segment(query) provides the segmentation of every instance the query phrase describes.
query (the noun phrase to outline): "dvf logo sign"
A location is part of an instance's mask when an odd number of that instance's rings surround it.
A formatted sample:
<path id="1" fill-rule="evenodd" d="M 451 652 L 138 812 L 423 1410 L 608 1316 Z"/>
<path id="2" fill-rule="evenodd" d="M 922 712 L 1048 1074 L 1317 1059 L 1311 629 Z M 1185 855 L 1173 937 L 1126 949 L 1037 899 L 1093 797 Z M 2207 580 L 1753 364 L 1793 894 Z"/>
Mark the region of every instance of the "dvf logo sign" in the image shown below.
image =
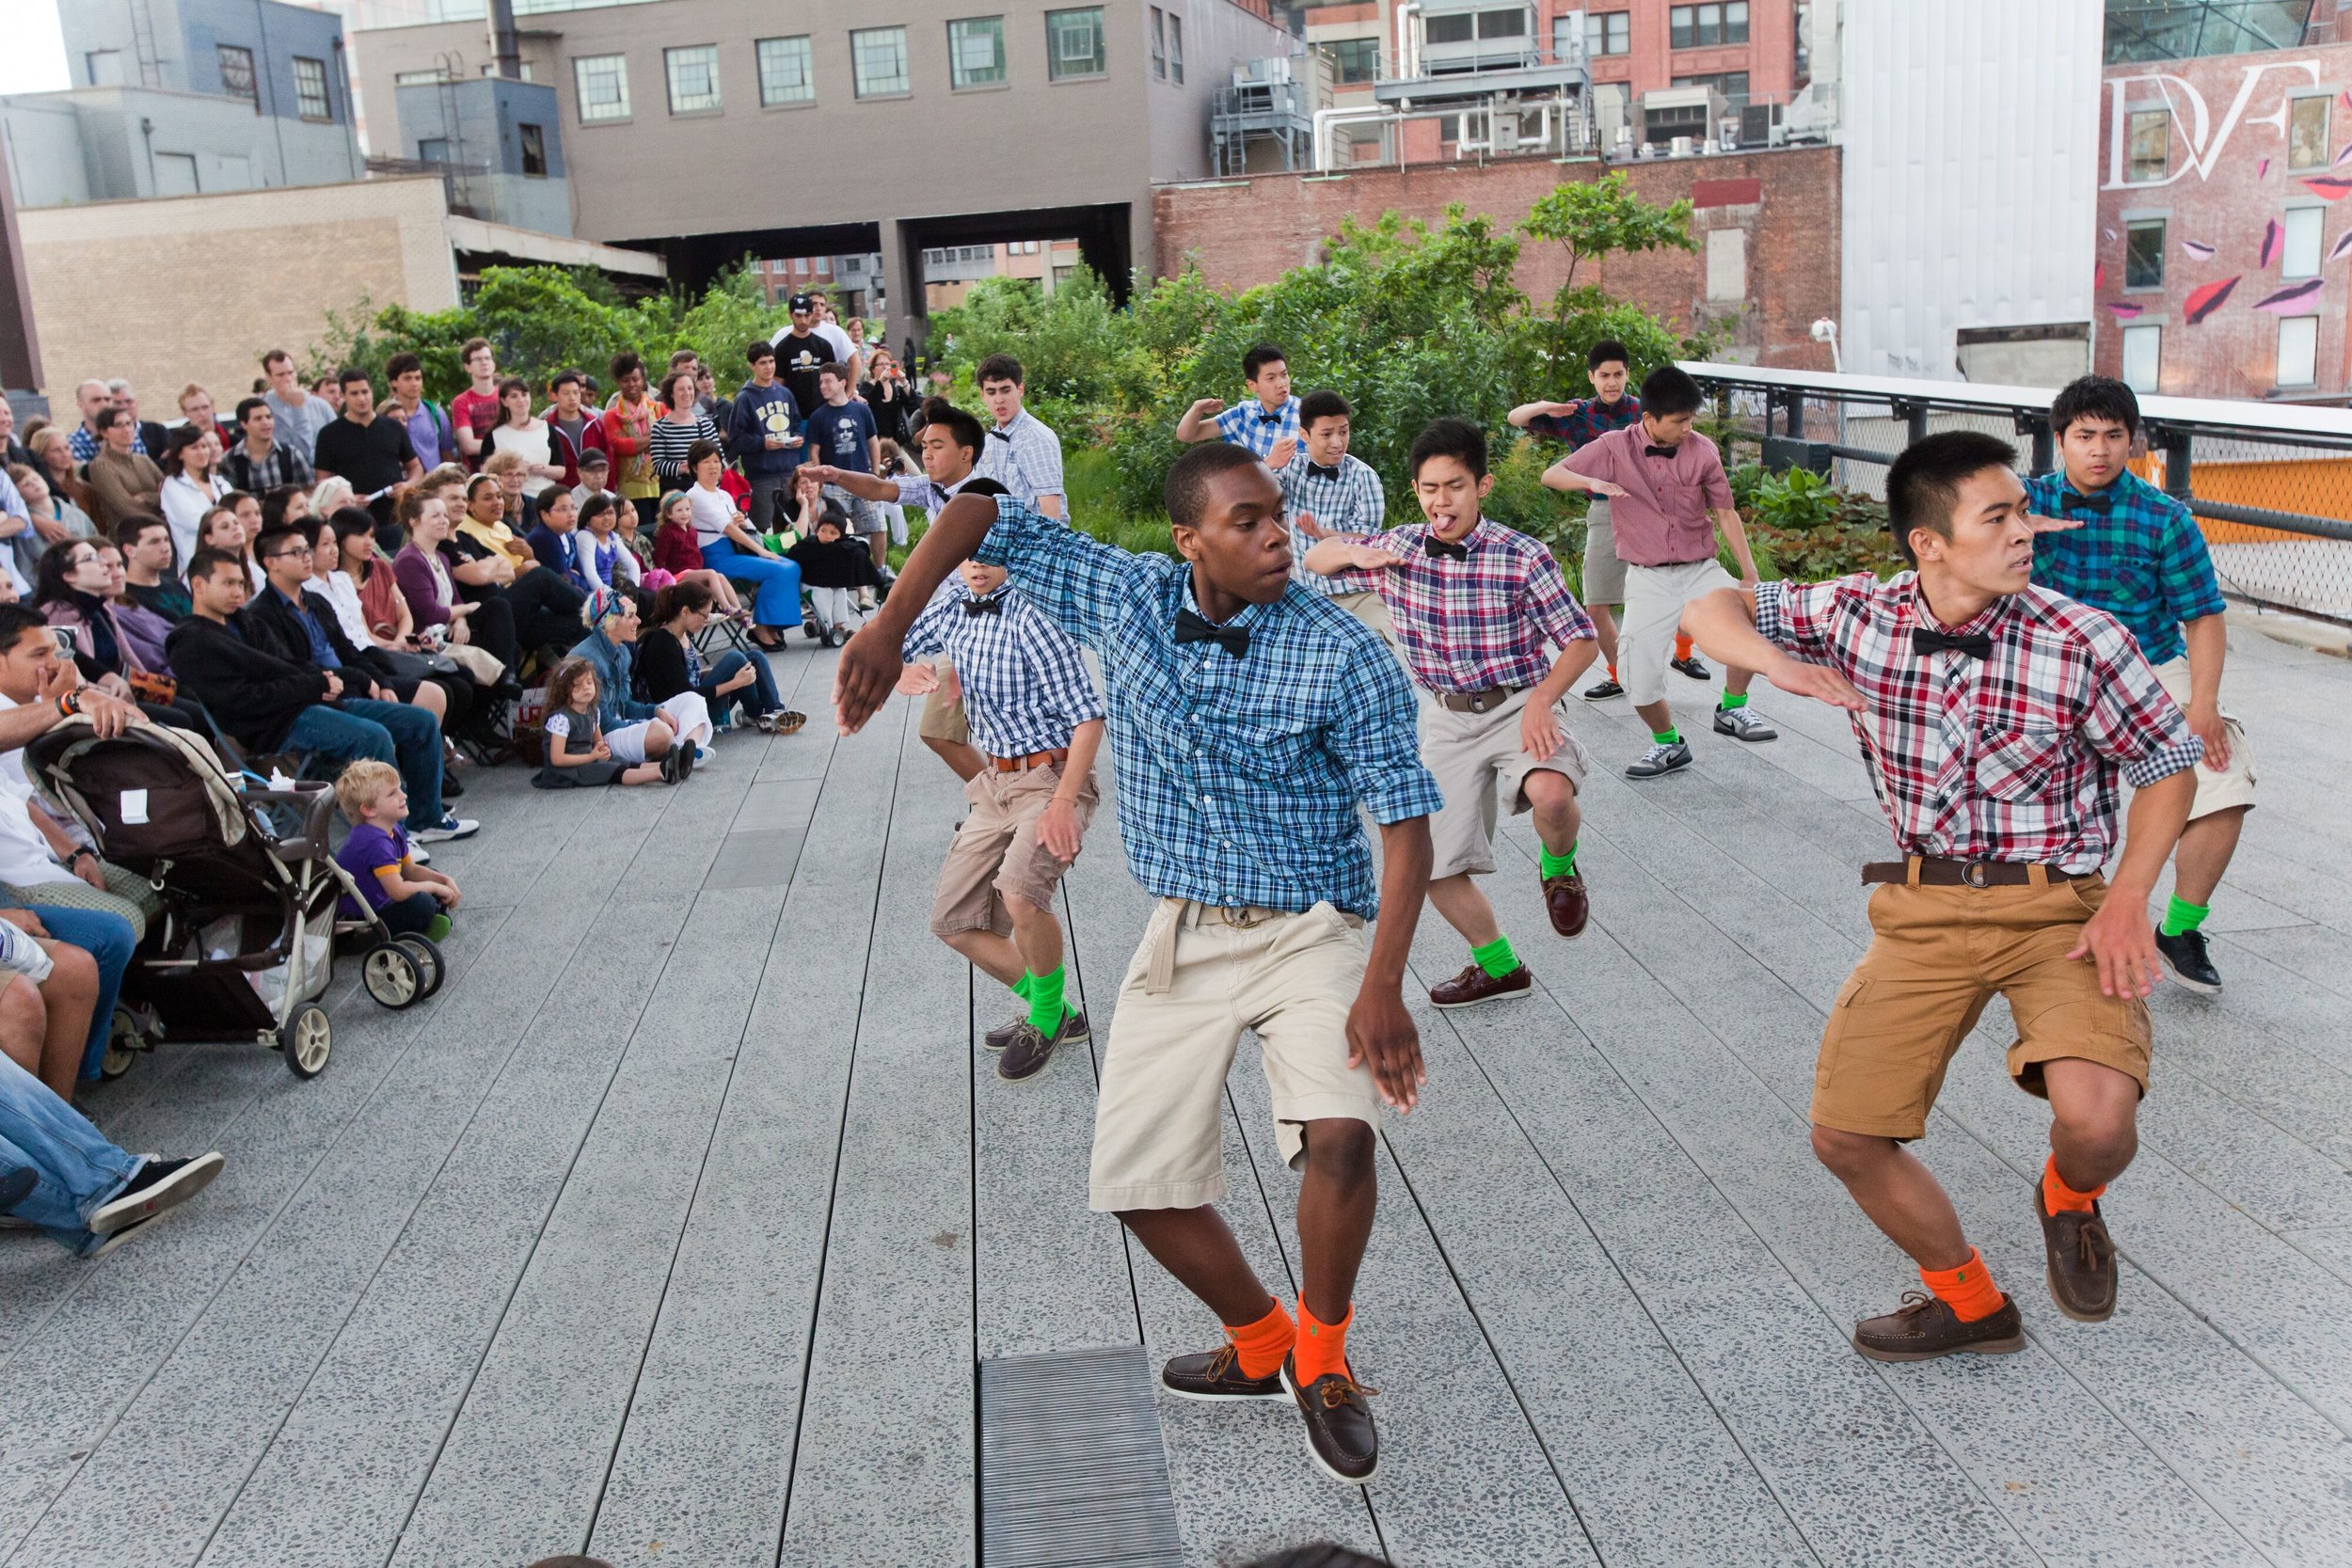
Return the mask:
<path id="1" fill-rule="evenodd" d="M 2285 136 L 2290 88 L 2316 85 L 2321 77 L 2317 62 L 2306 61 L 2267 61 L 2245 66 L 2234 97 L 2216 125 L 2206 100 L 2194 83 L 2177 74 L 2152 72 L 2110 78 L 2111 98 L 2108 174 L 2104 189 L 2170 184 L 2193 169 L 2201 181 L 2210 178 L 2233 133 L 2243 124 L 2274 126 L 2281 137 Z M 2174 130 L 2187 149 L 2188 158 L 2172 166 L 2163 180 L 2128 182 L 2128 127 L 2131 88 L 2141 84 L 2155 84 L 2161 92 Z M 2270 74 L 2281 72 L 2277 107 L 2269 114 L 2248 118 L 2248 109 Z"/>

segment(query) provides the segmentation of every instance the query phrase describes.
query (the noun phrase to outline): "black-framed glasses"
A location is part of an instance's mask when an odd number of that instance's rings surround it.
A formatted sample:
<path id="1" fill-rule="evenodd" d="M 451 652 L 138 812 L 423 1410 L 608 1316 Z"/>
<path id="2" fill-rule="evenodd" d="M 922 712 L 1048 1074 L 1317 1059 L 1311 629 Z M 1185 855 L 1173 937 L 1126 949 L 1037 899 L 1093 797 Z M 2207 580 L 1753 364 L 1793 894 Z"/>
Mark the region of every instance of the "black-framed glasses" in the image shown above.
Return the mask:
<path id="1" fill-rule="evenodd" d="M 313 555 L 312 546 L 305 545 L 299 545 L 281 549 L 266 559 L 273 560 L 300 557 L 308 558 Z"/>

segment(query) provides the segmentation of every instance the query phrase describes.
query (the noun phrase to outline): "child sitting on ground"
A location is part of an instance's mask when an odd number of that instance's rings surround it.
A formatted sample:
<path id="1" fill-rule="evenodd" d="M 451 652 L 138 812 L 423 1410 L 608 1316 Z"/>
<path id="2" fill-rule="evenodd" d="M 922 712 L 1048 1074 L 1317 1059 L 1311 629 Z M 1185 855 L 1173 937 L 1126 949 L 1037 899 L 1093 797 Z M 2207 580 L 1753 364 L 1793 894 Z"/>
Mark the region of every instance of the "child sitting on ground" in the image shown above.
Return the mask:
<path id="1" fill-rule="evenodd" d="M 787 552 L 787 558 L 800 566 L 803 584 L 808 590 L 823 645 L 830 648 L 847 641 L 866 619 L 852 598 L 855 592 L 879 586 L 880 581 L 865 542 L 847 537 L 847 519 L 834 502 L 827 501 L 812 520 L 806 519 L 805 536 Z"/>
<path id="2" fill-rule="evenodd" d="M 337 804 L 354 829 L 334 859 L 357 885 L 359 899 L 396 935 L 421 935 L 437 942 L 446 938 L 453 926 L 449 914 L 460 902 L 459 885 L 449 876 L 416 863 L 404 827 L 409 807 L 398 770 L 391 763 L 361 758 L 345 768 L 333 785 Z M 346 895 L 342 913 L 357 919 L 362 912 Z"/>
<path id="3" fill-rule="evenodd" d="M 690 747 L 673 746 L 659 760 L 626 766 L 614 759 L 612 750 L 600 730 L 598 681 L 594 668 L 582 657 L 566 657 L 548 677 L 546 685 L 545 761 L 532 782 L 536 787 L 552 789 L 679 782 L 691 770 L 695 752 Z"/>

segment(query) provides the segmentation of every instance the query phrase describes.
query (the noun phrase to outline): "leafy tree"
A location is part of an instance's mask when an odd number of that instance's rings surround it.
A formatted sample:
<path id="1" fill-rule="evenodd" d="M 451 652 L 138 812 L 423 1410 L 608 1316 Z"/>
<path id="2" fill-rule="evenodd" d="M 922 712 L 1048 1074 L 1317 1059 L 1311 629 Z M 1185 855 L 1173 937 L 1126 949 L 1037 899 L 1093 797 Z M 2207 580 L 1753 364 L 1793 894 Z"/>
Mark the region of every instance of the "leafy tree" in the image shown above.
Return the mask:
<path id="1" fill-rule="evenodd" d="M 1568 271 L 1559 294 L 1565 299 L 1575 287 L 1575 275 L 1580 262 L 1615 252 L 1640 252 L 1661 248 L 1697 249 L 1689 227 L 1692 209 L 1687 198 L 1661 208 L 1649 203 L 1632 189 L 1626 174 L 1619 169 L 1598 181 L 1562 183 L 1535 202 L 1519 229 L 1530 239 L 1559 244 L 1567 252 Z"/>

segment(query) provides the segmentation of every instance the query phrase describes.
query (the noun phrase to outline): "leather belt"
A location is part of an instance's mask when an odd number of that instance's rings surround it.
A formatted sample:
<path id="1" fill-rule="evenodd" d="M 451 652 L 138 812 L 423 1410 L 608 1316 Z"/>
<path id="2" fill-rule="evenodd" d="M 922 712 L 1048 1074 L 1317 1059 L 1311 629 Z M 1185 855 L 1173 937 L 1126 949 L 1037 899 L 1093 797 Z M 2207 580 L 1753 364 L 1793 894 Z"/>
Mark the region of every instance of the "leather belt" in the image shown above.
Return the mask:
<path id="1" fill-rule="evenodd" d="M 1020 757 L 991 757 L 995 772 L 1006 774 L 1014 773 L 1048 766 L 1059 766 L 1067 761 L 1069 754 L 1067 748 L 1033 752 Z"/>
<path id="2" fill-rule="evenodd" d="M 1482 715 L 1499 708 L 1513 696 L 1527 689 L 1508 686 L 1498 686 L 1472 692 L 1433 692 L 1432 696 L 1442 706 L 1452 711 Z"/>
<path id="3" fill-rule="evenodd" d="M 1258 906 L 1216 906 L 1173 896 L 1161 898 L 1163 916 L 1146 937 L 1151 949 L 1146 976 L 1146 992 L 1163 995 L 1172 989 L 1176 947 L 1179 928 L 1195 927 L 1205 922 L 1223 924 L 1238 929 L 1251 929 L 1270 920 L 1290 918 L 1296 911 L 1284 911 Z"/>
<path id="4" fill-rule="evenodd" d="M 2041 863 L 1966 861 L 1945 858 L 1914 856 L 1903 862 L 1866 863 L 1861 873 L 1862 882 L 1902 885 L 1989 887 L 2039 886 L 2079 879 L 2096 873 L 2076 874 Z"/>

